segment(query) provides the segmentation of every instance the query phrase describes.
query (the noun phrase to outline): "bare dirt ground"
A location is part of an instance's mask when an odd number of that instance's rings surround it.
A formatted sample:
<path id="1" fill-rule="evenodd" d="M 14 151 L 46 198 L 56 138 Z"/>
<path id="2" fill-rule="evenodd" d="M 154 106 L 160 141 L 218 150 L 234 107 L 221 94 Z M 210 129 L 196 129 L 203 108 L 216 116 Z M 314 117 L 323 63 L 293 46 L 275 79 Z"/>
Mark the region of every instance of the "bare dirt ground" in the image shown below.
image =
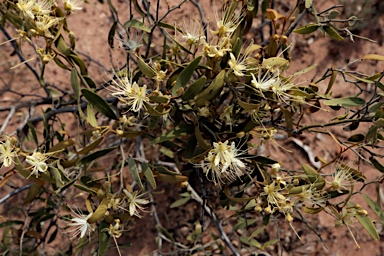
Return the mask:
<path id="1" fill-rule="evenodd" d="M 271 255 L 329 255 L 384 255 L 384 244 L 380 241 L 374 241 L 356 222 L 356 229 L 352 229 L 361 247 L 358 250 L 345 225 L 335 230 L 333 219 L 325 214 L 321 214 L 317 217 L 305 215 L 306 220 L 321 236 L 323 242 L 303 223 L 297 219 L 292 223 L 302 240 L 299 240 L 291 228 L 282 220 L 277 220 L 276 225 L 280 229 L 279 234 L 275 227 L 268 228 L 264 242 L 279 235 L 281 244 L 268 249 Z M 323 37 L 320 33 L 309 36 L 295 35 L 292 40 L 293 45 L 291 53 L 294 60 L 291 65 L 291 71 L 301 70 L 315 63 L 318 67 L 308 75 L 307 80 L 316 75 L 321 76 L 326 69 L 332 66 L 341 68 L 351 61 L 370 53 L 384 53 L 383 38 L 384 17 L 379 15 L 373 23 L 367 22 L 366 27 L 357 32 L 361 35 L 376 40 L 379 44 L 357 39 L 353 42 L 348 41 L 338 42 Z M 90 76 L 101 85 L 106 78 L 105 72 L 112 66 L 122 66 L 125 56 L 120 46 L 111 51 L 106 40 L 112 22 L 111 14 L 107 4 L 92 0 L 79 12 L 68 20 L 69 26 L 76 35 L 76 48 L 88 63 Z M 194 229 L 195 222 L 201 220 L 201 210 L 198 204 L 191 202 L 179 208 L 169 209 L 170 204 L 177 200 L 177 195 L 184 189 L 179 186 L 170 187 L 164 185 L 159 188 L 155 199 L 160 220 L 177 241 L 184 242 L 189 231 Z M 34 95 L 42 92 L 36 90 L 39 86 L 26 67 L 21 66 L 12 70 L 8 69 L 20 62 L 17 56 L 11 56 L 12 50 L 11 45 L 1 45 L 0 50 L 0 88 L 10 88 L 16 92 L 30 93 L 29 101 Z M 128 246 L 121 248 L 123 255 L 156 255 L 157 246 L 155 240 L 157 233 L 152 215 L 146 213 L 118 242 Z M 275 144 L 271 144 L 262 149 L 265 156 L 271 155 L 276 159 L 281 159 L 285 168 L 300 168 L 301 163 L 308 162 L 308 153 L 300 148 L 290 139 L 277 140 L 283 147 L 295 153 L 288 153 Z M 328 136 L 306 136 L 297 138 L 309 147 L 314 154 L 330 159 L 336 155 L 339 150 L 338 145 Z M 59 88 L 70 92 L 69 74 L 57 70 L 52 63 L 46 71 L 48 82 Z M 360 72 L 372 74 L 384 70 L 383 64 L 371 62 L 355 64 L 353 67 Z M 25 198 L 25 193 L 21 193 L 0 206 L 0 215 L 7 216 L 13 205 L 17 205 Z M 346 96 L 355 94 L 355 88 L 346 88 L 342 80 L 338 79 L 334 87 L 334 96 Z M 190 3 L 175 12 L 168 22 L 172 23 L 174 17 L 182 17 L 197 13 L 197 9 Z M 7 107 L 22 98 L 14 93 L 7 92 L 1 95 L 0 107 Z M 128 16 L 126 1 L 113 1 L 121 19 Z M 6 131 L 13 131 L 28 113 L 20 112 L 17 117 L 12 119 Z M 328 121 L 332 116 L 320 111 L 308 121 L 321 123 Z M 214 21 L 211 1 L 200 0 L 207 17 Z M 333 5 L 337 1 L 314 1 L 319 9 L 325 9 Z M 346 1 L 346 14 L 358 9 L 354 1 Z M 368 177 L 379 176 L 367 164 L 363 174 Z M 0 190 L 0 198 L 13 190 L 11 187 L 3 186 Z M 375 188 L 371 187 L 364 191 L 369 195 L 376 196 Z M 227 213 L 223 210 L 217 209 L 219 218 L 225 218 Z M 360 197 L 357 202 L 367 209 L 367 203 Z M 13 180 L 11 185 L 20 186 L 21 182 Z M 340 134 L 344 131 L 334 128 L 332 132 Z M 74 121 L 72 117 L 67 115 L 68 124 Z M 169 245 L 164 245 L 163 252 L 171 249 Z M 224 228 L 230 227 L 232 223 L 224 223 Z M 179 1 L 169 1 L 171 6 Z M 324 83 L 321 91 L 328 85 Z M 366 16 L 365 21 L 373 17 Z M 36 67 L 36 62 L 29 62 Z M 28 55 L 28 47 L 24 50 Z M 351 134 L 345 134 L 346 139 Z M 203 239 L 209 239 L 207 234 Z M 115 255 L 112 249 L 110 255 Z M 208 231 L 215 232 L 214 228 Z M 5 118 L 7 114 L 0 116 Z"/>

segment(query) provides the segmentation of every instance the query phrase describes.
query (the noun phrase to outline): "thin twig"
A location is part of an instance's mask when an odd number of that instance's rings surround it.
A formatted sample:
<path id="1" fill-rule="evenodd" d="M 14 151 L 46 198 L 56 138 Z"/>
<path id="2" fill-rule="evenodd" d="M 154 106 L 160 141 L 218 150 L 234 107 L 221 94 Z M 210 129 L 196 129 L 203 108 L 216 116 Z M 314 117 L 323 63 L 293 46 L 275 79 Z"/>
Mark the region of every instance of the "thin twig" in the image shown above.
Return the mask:
<path id="1" fill-rule="evenodd" d="M 22 187 L 20 187 L 14 190 L 2 198 L 0 200 L 0 204 L 4 203 L 6 201 L 11 197 L 31 187 L 32 186 L 32 182 L 31 184 L 28 184 Z"/>

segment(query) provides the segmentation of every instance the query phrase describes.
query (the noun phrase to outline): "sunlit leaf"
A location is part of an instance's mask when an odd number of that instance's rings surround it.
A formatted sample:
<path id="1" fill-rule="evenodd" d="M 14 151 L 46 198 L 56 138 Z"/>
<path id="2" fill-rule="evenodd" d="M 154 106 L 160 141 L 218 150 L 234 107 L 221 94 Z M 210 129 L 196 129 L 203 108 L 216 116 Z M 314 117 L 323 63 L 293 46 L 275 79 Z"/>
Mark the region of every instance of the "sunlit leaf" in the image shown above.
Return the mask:
<path id="1" fill-rule="evenodd" d="M 325 100 L 323 103 L 326 105 L 331 106 L 342 106 L 346 107 L 357 106 L 362 106 L 365 104 L 365 100 L 361 98 L 355 97 L 346 97 L 344 98 L 338 98 L 329 100 Z"/>
<path id="2" fill-rule="evenodd" d="M 143 23 L 137 20 L 133 19 L 132 19 L 128 21 L 122 25 L 126 28 L 128 28 L 133 27 L 144 31 L 150 33 L 151 31 L 151 29 L 149 28 Z"/>
<path id="3" fill-rule="evenodd" d="M 302 34 L 309 34 L 314 32 L 321 26 L 317 24 L 309 24 L 307 25 L 306 25 L 302 27 L 298 28 L 292 31 L 295 33 Z"/>

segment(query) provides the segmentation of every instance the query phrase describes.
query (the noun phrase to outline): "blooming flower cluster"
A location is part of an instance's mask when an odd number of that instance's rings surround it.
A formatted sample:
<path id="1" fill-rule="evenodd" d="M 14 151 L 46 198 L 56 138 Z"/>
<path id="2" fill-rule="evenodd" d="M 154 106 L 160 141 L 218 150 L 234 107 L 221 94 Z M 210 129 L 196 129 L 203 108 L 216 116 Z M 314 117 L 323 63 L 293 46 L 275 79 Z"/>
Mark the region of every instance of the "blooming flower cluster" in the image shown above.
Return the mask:
<path id="1" fill-rule="evenodd" d="M 201 167 L 208 177 L 216 184 L 222 185 L 224 179 L 232 181 L 241 176 L 245 173 L 246 169 L 246 165 L 241 159 L 241 152 L 235 147 L 235 142 L 231 142 L 231 144 L 228 140 L 224 142 L 213 143 L 213 148 L 209 152 L 202 163 L 197 165 Z"/>

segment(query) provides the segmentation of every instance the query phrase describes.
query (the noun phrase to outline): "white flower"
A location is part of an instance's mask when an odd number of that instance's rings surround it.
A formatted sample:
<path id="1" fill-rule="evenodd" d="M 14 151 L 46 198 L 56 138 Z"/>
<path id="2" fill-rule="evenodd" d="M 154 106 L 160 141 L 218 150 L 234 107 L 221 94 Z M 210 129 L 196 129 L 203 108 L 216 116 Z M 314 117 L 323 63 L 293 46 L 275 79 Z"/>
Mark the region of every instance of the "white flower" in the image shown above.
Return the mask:
<path id="1" fill-rule="evenodd" d="M 18 0 L 18 2 L 16 5 L 21 12 L 22 16 L 24 17 L 28 17 L 32 19 L 36 18 L 35 17 L 34 14 L 32 10 L 35 4 L 35 0 Z"/>
<path id="2" fill-rule="evenodd" d="M 16 155 L 15 149 L 13 145 L 11 145 L 11 139 L 9 138 L 5 141 L 6 142 L 0 143 L 0 162 L 2 162 L 0 166 L 0 167 L 5 166 L 3 167 L 8 167 L 12 164 L 13 160 L 13 156 L 14 158 Z"/>
<path id="3" fill-rule="evenodd" d="M 227 37 L 223 37 L 225 38 L 220 38 L 216 44 L 212 41 L 210 42 L 204 42 L 204 52 L 206 56 L 213 58 L 223 57 L 227 51 L 228 52 L 231 51 L 232 47 L 231 43 L 230 45 L 230 39 Z"/>
<path id="4" fill-rule="evenodd" d="M 342 189 L 346 190 L 354 184 L 353 177 L 353 170 L 352 168 L 348 166 L 343 164 L 339 164 L 336 168 L 336 170 L 332 175 L 332 180 L 331 184 L 332 188 L 336 190 L 340 193 L 342 193 Z"/>
<path id="5" fill-rule="evenodd" d="M 48 38 L 54 38 L 54 35 L 51 34 L 50 28 L 58 24 L 59 23 L 64 19 L 62 18 L 55 18 L 51 16 L 45 15 L 43 16 L 38 16 L 36 22 L 35 20 L 36 30 L 38 35 L 44 36 Z"/>
<path id="6" fill-rule="evenodd" d="M 35 175 L 37 179 L 39 172 L 44 173 L 48 170 L 48 165 L 45 161 L 49 158 L 48 157 L 47 155 L 40 152 L 34 151 L 32 155 L 26 157 L 26 162 L 31 165 L 32 169 L 31 173 L 28 178 L 32 175 Z"/>
<path id="7" fill-rule="evenodd" d="M 133 34 L 135 35 L 130 36 L 130 38 L 126 41 L 119 38 L 118 40 L 120 40 L 127 51 L 131 53 L 137 53 L 139 48 L 142 46 L 143 46 L 142 39 L 143 39 L 143 35 L 139 36 L 138 32 L 136 31 L 137 32 Z"/>
<path id="8" fill-rule="evenodd" d="M 147 96 L 147 88 L 146 84 L 141 87 L 135 82 L 132 81 L 133 73 L 129 78 L 125 76 L 120 78 L 116 73 L 117 78 L 112 80 L 112 88 L 114 91 L 111 95 L 118 98 L 120 102 L 129 106 L 131 111 L 138 112 L 143 108 L 145 108 L 145 102 L 149 102 L 149 98 Z"/>
<path id="9" fill-rule="evenodd" d="M 82 9 L 81 5 L 85 2 L 82 0 L 63 0 L 64 4 L 64 9 L 69 12 L 73 14 L 76 10 L 77 11 Z"/>
<path id="10" fill-rule="evenodd" d="M 253 41 L 251 41 L 250 45 L 245 49 L 244 53 L 236 58 L 233 53 L 230 53 L 230 59 L 228 60 L 228 64 L 233 71 L 236 76 L 241 77 L 239 76 L 244 76 L 244 73 L 248 71 L 255 70 L 256 68 L 251 65 L 251 64 L 247 62 L 247 60 L 249 56 L 255 48 L 253 46 Z"/>
<path id="11" fill-rule="evenodd" d="M 225 141 L 224 143 L 220 142 L 216 143 L 213 143 L 213 147 L 205 158 L 203 163 L 197 166 L 201 167 L 206 174 L 206 176 L 212 176 L 212 181 L 216 184 L 221 184 L 223 178 L 232 181 L 244 174 L 244 172 L 246 169 L 246 165 L 240 160 L 239 156 L 241 155 L 236 147 L 234 142 L 231 143 L 231 145 L 228 145 L 229 141 Z"/>
<path id="12" fill-rule="evenodd" d="M 91 213 L 87 215 L 82 214 L 81 209 L 80 211 L 77 207 L 77 211 L 75 211 L 71 208 L 70 208 L 73 213 L 75 216 L 74 218 L 70 219 L 72 223 L 68 223 L 69 227 L 70 226 L 76 227 L 69 232 L 74 232 L 74 234 L 71 239 L 72 239 L 80 234 L 80 235 L 79 239 L 84 237 L 87 233 L 89 237 L 91 233 L 94 229 L 90 223 L 88 223 L 88 219 L 92 216 L 92 213 Z"/>
<path id="13" fill-rule="evenodd" d="M 219 18 L 217 8 L 214 8 L 214 14 L 216 22 L 217 28 L 217 30 L 213 31 L 211 31 L 211 33 L 219 36 L 220 37 L 224 35 L 231 35 L 237 28 L 238 27 L 245 16 L 245 13 L 242 9 L 240 12 L 236 12 L 236 8 L 238 4 L 237 2 L 233 2 L 229 4 L 224 4 L 222 11 L 221 18 Z"/>
<path id="14" fill-rule="evenodd" d="M 266 71 L 262 76 L 262 70 L 260 67 L 257 74 L 257 78 L 252 72 L 251 76 L 252 75 L 251 85 L 264 97 L 263 91 L 271 91 L 271 87 L 275 84 L 279 83 L 279 79 L 277 75 L 272 74 L 268 71 Z"/>
<path id="15" fill-rule="evenodd" d="M 269 205 L 275 206 L 279 206 L 280 202 L 285 202 L 286 200 L 285 196 L 283 196 L 280 192 L 282 189 L 274 180 L 271 184 L 267 185 L 262 189 L 265 191 L 260 194 L 262 196 L 267 196 L 267 201 Z"/>
<path id="16" fill-rule="evenodd" d="M 48 0 L 42 0 L 44 1 L 39 0 L 41 1 L 36 1 L 32 9 L 33 13 L 37 16 L 41 16 L 48 15 L 51 13 L 52 8 L 54 5 L 54 1 Z"/>
<path id="17" fill-rule="evenodd" d="M 125 189 L 123 191 L 127 198 L 127 199 L 129 206 L 129 213 L 132 217 L 134 215 L 138 217 L 141 217 L 138 210 L 143 211 L 144 209 L 145 208 L 140 205 L 144 205 L 149 203 L 150 202 L 146 199 L 142 199 L 143 194 L 139 194 L 139 192 L 137 191 L 135 191 L 132 193 Z"/>
<path id="18" fill-rule="evenodd" d="M 192 46 L 193 45 L 197 46 L 207 38 L 201 34 L 203 34 L 203 30 L 200 26 L 200 23 L 191 18 L 190 21 L 191 22 L 187 25 L 184 19 L 184 28 L 182 32 L 182 37 L 185 41 L 188 46 Z"/>

